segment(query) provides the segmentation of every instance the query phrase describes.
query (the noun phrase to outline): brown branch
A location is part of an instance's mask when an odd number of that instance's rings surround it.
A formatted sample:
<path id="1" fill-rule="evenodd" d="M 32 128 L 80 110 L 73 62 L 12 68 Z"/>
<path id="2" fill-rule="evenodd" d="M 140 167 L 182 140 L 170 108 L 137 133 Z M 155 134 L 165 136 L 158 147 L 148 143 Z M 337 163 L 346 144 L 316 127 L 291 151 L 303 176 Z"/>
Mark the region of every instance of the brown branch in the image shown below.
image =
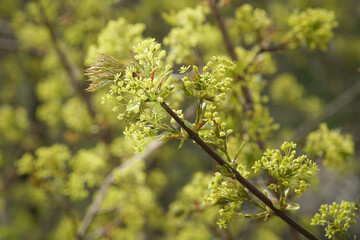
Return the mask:
<path id="1" fill-rule="evenodd" d="M 227 51 L 233 61 L 238 61 L 238 58 L 235 52 L 234 47 L 230 38 L 230 36 L 226 28 L 222 17 L 220 13 L 219 8 L 215 0 L 209 0 L 209 2 L 212 13 L 216 20 L 219 26 L 220 32 L 221 30 L 222 35 L 225 45 Z"/>
<path id="2" fill-rule="evenodd" d="M 219 155 L 200 138 L 198 134 L 186 126 L 185 124 L 173 110 L 164 102 L 162 102 L 161 105 L 168 113 L 187 133 L 189 137 L 187 137 L 195 142 L 210 156 L 221 166 L 223 166 L 230 170 L 234 174 L 234 178 L 246 188 L 261 201 L 271 209 L 275 215 L 279 217 L 291 226 L 297 231 L 307 238 L 311 240 L 315 240 L 319 239 L 302 226 L 285 212 L 278 209 L 273 205 L 271 200 L 268 198 L 250 182 L 241 175 L 237 170 L 232 167 Z"/>
<path id="3" fill-rule="evenodd" d="M 87 110 L 92 120 L 96 122 L 96 113 L 89 97 L 84 90 L 85 88 L 81 83 L 81 75 L 77 67 L 72 64 L 67 57 L 65 53 L 61 48 L 52 25 L 46 15 L 44 8 L 40 2 L 38 2 L 38 6 L 42 21 L 49 33 L 51 40 L 53 46 L 60 60 L 60 61 L 68 76 L 71 84 L 85 104 Z M 100 126 L 100 131 L 99 129 L 98 135 L 106 144 L 110 143 L 112 139 L 111 132 L 108 126 Z"/>
<path id="4" fill-rule="evenodd" d="M 212 13 L 215 18 L 221 32 L 225 45 L 227 51 L 232 60 L 237 62 L 238 58 L 236 54 L 234 46 L 232 42 L 229 34 L 226 27 L 225 26 L 224 21 L 220 13 L 219 7 L 218 6 L 215 1 L 216 0 L 209 0 L 210 8 L 211 6 Z M 243 84 L 242 83 L 241 89 L 246 101 L 245 107 L 251 109 L 253 109 L 253 100 L 250 93 L 249 89 Z M 237 76 L 237 80 L 241 82 L 245 81 L 244 77 Z"/>
<path id="5" fill-rule="evenodd" d="M 49 20 L 46 15 L 44 8 L 40 2 L 38 2 L 38 6 L 39 10 L 42 20 L 42 22 L 46 28 L 50 36 L 52 44 L 56 52 L 60 59 L 60 61 L 66 72 L 69 77 L 71 83 L 74 88 L 79 94 L 83 100 L 92 119 L 96 118 L 95 117 L 95 112 L 89 98 L 85 93 L 83 90 L 84 88 L 81 83 L 81 80 L 79 71 L 75 66 L 71 64 L 67 57 L 65 53 L 61 48 L 59 42 L 57 38 L 54 30 Z"/>
<path id="6" fill-rule="evenodd" d="M 99 210 L 100 206 L 104 199 L 108 190 L 112 183 L 114 179 L 114 171 L 111 171 L 107 176 L 103 182 L 103 183 L 95 199 L 90 206 L 87 211 L 76 234 L 76 239 L 80 240 L 83 239 L 87 231 L 90 226 L 92 221 L 97 214 L 98 210 Z M 121 165 L 125 168 L 127 166 L 123 165 Z"/>
<path id="7" fill-rule="evenodd" d="M 295 130 L 296 136 L 298 138 L 302 138 L 310 131 L 314 128 L 318 126 L 322 121 L 332 116 L 338 112 L 355 99 L 360 93 L 360 81 L 357 81 L 354 85 L 349 88 L 339 96 L 336 98 L 325 107 L 323 113 L 320 114 L 311 118 L 310 118 L 303 123 Z"/>
<path id="8" fill-rule="evenodd" d="M 236 54 L 235 49 L 227 29 L 225 26 L 224 21 L 220 13 L 219 7 L 218 6 L 215 0 L 209 0 L 210 7 L 213 15 L 215 18 L 221 32 L 225 45 L 227 51 L 233 61 L 238 61 L 238 58 Z M 254 110 L 254 103 L 249 88 L 244 84 L 246 79 L 242 76 L 236 76 L 236 80 L 239 82 L 243 82 L 243 84 L 241 84 L 241 91 L 244 97 L 245 101 L 246 102 L 242 104 L 245 110 Z M 266 148 L 264 143 L 260 138 L 256 141 L 260 149 L 260 150 L 265 151 Z M 258 54 L 259 54 L 266 49 L 262 49 Z M 261 135 L 258 133 L 257 131 L 257 135 Z"/>

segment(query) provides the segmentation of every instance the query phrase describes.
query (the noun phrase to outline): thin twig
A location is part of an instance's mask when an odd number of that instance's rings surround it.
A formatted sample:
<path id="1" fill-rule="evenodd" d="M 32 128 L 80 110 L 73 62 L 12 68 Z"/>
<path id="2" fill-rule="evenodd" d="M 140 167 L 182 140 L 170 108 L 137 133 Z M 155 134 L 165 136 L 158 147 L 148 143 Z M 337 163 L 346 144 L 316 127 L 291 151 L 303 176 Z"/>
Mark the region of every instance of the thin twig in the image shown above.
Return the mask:
<path id="1" fill-rule="evenodd" d="M 216 0 L 209 0 L 209 2 L 212 13 L 215 18 L 221 32 L 225 45 L 227 51 L 229 55 L 233 61 L 238 61 L 238 58 L 236 54 L 235 49 L 227 29 L 225 26 L 224 21 L 220 13 L 219 7 L 218 6 L 215 1 Z M 244 97 L 245 101 L 243 104 L 245 110 L 253 110 L 254 108 L 254 103 L 249 88 L 245 85 L 247 84 L 241 84 L 241 91 Z M 260 150 L 264 151 L 266 148 L 264 143 L 261 139 L 257 139 L 257 143 L 260 149 Z M 245 82 L 245 78 L 242 76 L 237 76 L 235 77 L 238 82 Z"/>
<path id="2" fill-rule="evenodd" d="M 213 15 L 218 25 L 222 35 L 226 49 L 229 55 L 233 61 L 238 61 L 238 58 L 236 54 L 235 49 L 223 19 L 220 13 L 220 9 L 215 0 L 209 0 L 209 4 Z M 273 46 L 266 47 L 262 46 L 260 50 L 256 54 L 253 59 L 252 59 L 244 70 L 245 74 L 247 73 L 249 68 L 260 54 L 266 52 L 272 52 L 284 49 L 287 43 L 280 43 L 280 44 Z M 241 90 L 245 100 L 245 102 L 243 105 L 245 110 L 254 110 L 254 103 L 249 88 L 245 84 L 241 84 Z M 260 149 L 260 150 L 264 151 L 266 148 L 265 144 L 260 137 L 260 133 L 256 132 L 257 139 L 256 141 Z M 235 77 L 238 82 L 245 82 L 245 77 L 239 75 Z"/>
<path id="3" fill-rule="evenodd" d="M 221 30 L 222 35 L 225 45 L 226 49 L 233 61 L 238 61 L 238 58 L 235 51 L 234 45 L 233 45 L 229 34 L 226 28 L 222 17 L 220 13 L 219 8 L 215 0 L 209 0 L 209 2 L 212 13 L 216 20 L 219 26 L 220 32 Z"/>
<path id="4" fill-rule="evenodd" d="M 173 110 L 164 102 L 162 102 L 161 105 L 165 110 L 187 133 L 189 137 L 187 137 L 195 142 L 210 156 L 221 166 L 223 166 L 230 170 L 234 174 L 234 178 L 246 188 L 261 201 L 269 207 L 273 212 L 276 215 L 282 219 L 304 236 L 311 240 L 317 240 L 319 239 L 302 226 L 285 212 L 278 209 L 273 205 L 271 200 L 268 198 L 250 182 L 241 175 L 237 170 L 232 167 L 219 155 L 200 138 L 198 134 L 186 126 L 185 124 Z"/>
<path id="5" fill-rule="evenodd" d="M 218 6 L 215 1 L 216 0 L 209 0 L 210 7 L 213 15 L 215 18 L 220 30 L 221 31 L 225 46 L 228 53 L 232 60 L 236 62 L 238 61 L 238 58 L 233 44 L 222 17 Z M 243 83 L 241 87 L 242 92 L 244 96 L 246 102 L 245 107 L 251 109 L 253 109 L 253 100 L 249 90 Z M 237 75 L 236 80 L 243 82 L 246 80 L 242 77 L 238 76 Z"/>
<path id="6" fill-rule="evenodd" d="M 114 173 L 120 171 L 125 171 L 138 161 L 147 159 L 153 152 L 165 144 L 165 142 L 156 139 L 150 143 L 147 147 L 145 151 L 142 155 L 136 154 L 133 161 L 128 161 L 122 164 L 115 168 L 107 175 L 100 188 L 99 191 L 93 201 L 88 208 L 81 223 L 76 235 L 75 239 L 79 240 L 83 240 L 92 222 L 99 212 L 100 207 L 107 193 L 109 188 L 114 180 Z M 185 111 L 184 115 L 186 118 L 191 117 L 195 114 L 195 110 L 196 106 L 192 105 Z M 175 127 L 179 127 L 176 124 Z"/>
<path id="7" fill-rule="evenodd" d="M 70 82 L 82 100 L 85 104 L 87 110 L 91 118 L 95 122 L 96 120 L 96 113 L 91 101 L 90 97 L 84 91 L 85 87 L 81 83 L 81 75 L 78 68 L 70 62 L 64 51 L 61 48 L 53 27 L 50 22 L 46 15 L 44 8 L 40 2 L 38 2 L 38 6 L 42 21 L 49 33 L 51 40 L 53 46 L 59 58 L 61 63 L 65 70 L 70 80 Z M 100 130 L 98 131 L 98 135 L 106 144 L 110 143 L 112 139 L 111 132 L 108 126 L 104 125 L 106 126 L 101 126 Z"/>
<path id="8" fill-rule="evenodd" d="M 79 94 L 85 103 L 88 111 L 90 115 L 94 120 L 95 116 L 95 112 L 90 101 L 89 97 L 85 94 L 83 90 L 84 88 L 81 84 L 80 72 L 79 71 L 73 64 L 71 64 L 67 57 L 65 53 L 61 48 L 57 38 L 54 30 L 48 18 L 44 9 L 44 8 L 40 2 L 38 2 L 38 6 L 42 21 L 46 28 L 49 33 L 51 40 L 53 46 L 56 52 L 60 59 L 60 61 L 68 75 L 71 83 L 72 85 Z"/>
<path id="9" fill-rule="evenodd" d="M 100 188 L 98 193 L 94 200 L 88 208 L 77 232 L 76 237 L 77 240 L 83 240 L 93 220 L 98 213 L 101 205 L 108 191 L 114 180 L 114 174 L 119 171 L 125 171 L 130 168 L 137 162 L 145 159 L 153 152 L 157 149 L 161 147 L 165 142 L 155 140 L 148 146 L 144 154 L 142 155 L 139 154 L 135 155 L 132 161 L 127 161 L 115 168 L 107 175 Z"/>

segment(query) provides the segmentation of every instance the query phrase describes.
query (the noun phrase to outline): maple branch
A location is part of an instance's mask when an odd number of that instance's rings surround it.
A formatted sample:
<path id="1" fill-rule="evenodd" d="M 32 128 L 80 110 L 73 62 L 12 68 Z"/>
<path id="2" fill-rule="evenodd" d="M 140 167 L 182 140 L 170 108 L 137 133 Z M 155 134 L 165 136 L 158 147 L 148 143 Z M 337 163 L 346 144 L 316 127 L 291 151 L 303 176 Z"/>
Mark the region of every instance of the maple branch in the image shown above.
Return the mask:
<path id="1" fill-rule="evenodd" d="M 225 160 L 200 138 L 198 134 L 186 126 L 184 122 L 180 118 L 165 102 L 162 102 L 161 105 L 165 110 L 188 134 L 188 138 L 192 140 L 198 144 L 201 148 L 221 166 L 223 166 L 230 170 L 234 174 L 234 178 L 246 188 L 261 201 L 271 209 L 275 215 L 279 217 L 291 226 L 297 231 L 307 238 L 311 240 L 318 240 L 318 238 L 302 226 L 285 212 L 278 209 L 274 206 L 271 200 L 267 197 L 250 182 L 246 179 L 235 169 L 228 164 Z"/>

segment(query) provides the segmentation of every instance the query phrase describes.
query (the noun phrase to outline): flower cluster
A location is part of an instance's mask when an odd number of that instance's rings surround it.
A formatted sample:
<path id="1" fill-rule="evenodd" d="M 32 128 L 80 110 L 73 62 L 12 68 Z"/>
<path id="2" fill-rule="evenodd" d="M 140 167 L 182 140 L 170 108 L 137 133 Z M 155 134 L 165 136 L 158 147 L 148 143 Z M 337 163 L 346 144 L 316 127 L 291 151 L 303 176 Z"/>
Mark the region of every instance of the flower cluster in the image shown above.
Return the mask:
<path id="1" fill-rule="evenodd" d="M 333 204 L 329 205 L 325 204 L 320 206 L 320 210 L 319 208 L 320 213 L 316 213 L 311 220 L 311 225 L 327 225 L 326 229 L 325 227 L 326 235 L 324 235 L 330 239 L 345 239 L 346 235 L 347 235 L 347 231 L 350 227 L 350 223 L 356 224 L 356 220 L 354 219 L 355 215 L 354 211 L 358 210 L 354 203 L 350 202 L 342 201 L 340 205 L 334 202 Z"/>
<path id="2" fill-rule="evenodd" d="M 193 48 L 197 46 L 205 33 L 206 35 L 206 25 L 204 25 L 205 15 L 208 11 L 208 9 L 199 5 L 198 7 L 193 9 L 187 8 L 181 11 L 176 14 L 165 15 L 165 19 L 172 25 L 174 26 L 171 30 L 167 37 L 164 38 L 164 45 L 171 46 L 167 60 L 169 62 L 174 62 L 178 64 L 185 63 L 189 64 L 194 63 L 195 59 Z"/>
<path id="3" fill-rule="evenodd" d="M 277 181 L 278 184 L 272 183 L 267 187 L 275 192 L 279 192 L 281 196 L 279 201 L 280 208 L 286 208 L 287 206 L 286 199 L 291 192 L 295 192 L 297 194 L 302 194 L 310 185 L 308 182 L 308 178 L 316 173 L 318 170 L 316 163 L 308 159 L 305 155 L 295 158 L 296 151 L 294 150 L 297 145 L 292 142 L 284 142 L 281 147 L 282 152 L 283 150 L 284 156 L 280 150 L 267 150 L 264 155 L 260 160 L 255 162 L 253 168 L 255 172 L 259 171 L 261 169 L 266 169 L 270 175 L 274 177 Z"/>
<path id="4" fill-rule="evenodd" d="M 332 168 L 341 169 L 339 170 L 345 169 L 348 158 L 354 155 L 354 143 L 351 136 L 349 135 L 342 136 L 340 132 L 336 130 L 330 130 L 325 123 L 320 125 L 319 129 L 309 134 L 307 138 L 305 150 L 307 153 L 314 156 L 323 158 L 322 162 L 326 166 Z"/>
<path id="5" fill-rule="evenodd" d="M 235 15 L 236 23 L 238 28 L 243 32 L 256 31 L 267 28 L 271 23 L 271 21 L 267 14 L 264 10 L 259 9 L 255 9 L 249 4 L 244 4 L 236 10 Z"/>
<path id="6" fill-rule="evenodd" d="M 210 191 L 204 198 L 204 202 L 213 205 L 219 205 L 221 208 L 219 212 L 221 217 L 217 223 L 221 228 L 226 228 L 228 223 L 232 222 L 234 214 L 238 215 L 239 217 L 243 217 L 243 213 L 237 212 L 243 202 L 250 201 L 251 197 L 241 184 L 226 177 L 222 173 L 217 172 L 210 182 L 208 186 Z M 249 173 L 244 168 L 241 174 L 245 177 L 248 177 Z"/>
<path id="7" fill-rule="evenodd" d="M 232 79 L 230 74 L 235 67 L 235 65 L 229 58 L 222 56 L 213 57 L 200 72 L 196 66 L 193 66 L 193 73 L 186 76 L 181 79 L 183 83 L 183 88 L 186 95 L 197 97 L 197 98 L 210 101 L 218 102 L 222 101 L 226 99 L 226 93 L 231 92 L 231 85 Z M 191 67 L 182 67 L 180 72 L 185 73 Z"/>
<path id="8" fill-rule="evenodd" d="M 106 27 L 102 30 L 98 36 L 98 40 L 96 45 L 92 44 L 89 48 L 87 56 L 87 61 L 89 62 L 93 60 L 99 53 L 116 56 L 120 59 L 126 59 L 130 57 L 132 53 L 132 46 L 138 44 L 143 40 L 142 33 L 145 29 L 145 25 L 140 23 L 136 24 L 128 24 L 124 18 L 120 18 L 118 19 L 109 21 Z"/>
<path id="9" fill-rule="evenodd" d="M 34 155 L 30 153 L 26 153 L 17 163 L 17 172 L 21 175 L 29 175 L 29 180 L 34 186 L 43 188 L 50 192 L 61 192 L 64 196 L 68 196 L 73 200 L 80 200 L 88 196 L 89 192 L 88 188 L 97 185 L 100 181 L 105 171 L 106 165 L 104 159 L 105 152 L 103 146 L 100 145 L 93 149 L 79 151 L 75 156 L 72 156 L 69 150 L 65 145 L 57 144 L 51 146 L 38 148 Z"/>
<path id="10" fill-rule="evenodd" d="M 131 95 L 126 111 L 128 114 L 140 112 L 138 111 L 141 101 L 158 101 L 162 102 L 164 97 L 171 91 L 172 87 L 167 80 L 168 80 L 171 75 L 170 65 L 163 65 L 163 59 L 167 53 L 163 50 L 161 50 L 161 45 L 155 42 L 154 39 L 149 40 L 145 40 L 138 44 L 134 49 L 136 54 L 134 57 L 135 63 L 125 68 L 124 73 L 119 72 L 115 77 L 114 82 L 111 86 L 110 95 L 116 95 L 116 100 L 120 102 Z"/>
<path id="11" fill-rule="evenodd" d="M 64 105 L 62 111 L 63 118 L 65 123 L 68 127 L 77 131 L 87 133 L 92 132 L 96 132 L 97 128 L 93 125 L 92 120 L 88 112 L 84 103 L 80 101 L 80 99 L 76 97 L 69 99 Z"/>
<path id="12" fill-rule="evenodd" d="M 235 23 L 234 25 L 237 31 L 239 31 L 241 35 L 244 35 L 246 43 L 253 43 L 256 38 L 261 38 L 257 40 L 260 40 L 265 36 L 267 28 L 271 25 L 272 22 L 265 11 L 260 9 L 254 9 L 250 4 L 244 4 L 236 10 L 235 15 Z"/>
<path id="13" fill-rule="evenodd" d="M 206 143 L 217 146 L 224 152 L 226 151 L 225 145 L 224 145 L 227 140 L 228 135 L 229 135 L 234 131 L 231 129 L 226 129 L 226 122 L 220 117 L 219 113 L 216 109 L 215 105 L 211 104 L 207 104 L 204 101 L 198 109 L 196 121 L 195 126 L 195 131 L 197 131 L 199 135 Z"/>
<path id="14" fill-rule="evenodd" d="M 7 143 L 12 143 L 21 142 L 25 137 L 30 124 L 28 119 L 26 110 L 22 107 L 15 108 L 8 105 L 1 105 L 0 108 L 0 145 Z"/>
<path id="15" fill-rule="evenodd" d="M 333 11 L 322 9 L 312 9 L 310 8 L 303 12 L 297 13 L 291 15 L 288 21 L 289 26 L 292 27 L 287 37 L 288 43 L 291 43 L 287 46 L 290 48 L 295 48 L 299 46 L 306 46 L 312 49 L 318 48 L 324 51 L 327 47 L 328 42 L 333 36 L 333 28 L 337 27 L 337 23 L 335 20 L 335 15 Z"/>
<path id="16" fill-rule="evenodd" d="M 172 72 L 169 65 L 164 64 L 163 60 L 166 54 L 165 50 L 161 50 L 161 45 L 155 42 L 153 38 L 140 42 L 133 50 L 136 54 L 132 63 L 126 66 L 122 65 L 120 61 L 113 57 L 105 56 L 91 66 L 87 71 L 91 81 L 90 90 L 98 90 L 102 85 L 110 84 L 110 92 L 104 100 L 113 100 L 116 104 L 113 109 L 114 112 L 119 112 L 117 118 L 120 120 L 124 119 L 129 121 L 129 125 L 124 132 L 126 136 L 134 138 L 136 145 L 136 150 L 141 151 L 149 137 L 154 137 L 159 130 L 168 130 L 169 126 L 163 122 L 167 116 L 159 103 L 164 101 L 164 99 L 173 88 L 170 78 Z"/>

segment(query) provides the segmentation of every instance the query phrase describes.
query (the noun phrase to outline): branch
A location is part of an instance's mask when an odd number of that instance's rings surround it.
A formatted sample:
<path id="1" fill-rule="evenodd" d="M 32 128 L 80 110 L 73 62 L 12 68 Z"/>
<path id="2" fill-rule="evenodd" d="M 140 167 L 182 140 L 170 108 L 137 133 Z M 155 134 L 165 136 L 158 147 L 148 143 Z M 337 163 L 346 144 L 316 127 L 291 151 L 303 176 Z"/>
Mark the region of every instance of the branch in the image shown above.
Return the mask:
<path id="1" fill-rule="evenodd" d="M 83 87 L 81 84 L 80 74 L 78 69 L 71 64 L 67 57 L 65 53 L 61 48 L 57 38 L 54 30 L 49 20 L 46 15 L 44 8 L 40 2 L 38 2 L 38 6 L 40 14 L 42 19 L 42 23 L 44 24 L 48 31 L 51 39 L 51 41 L 56 52 L 60 59 L 60 61 L 69 77 L 71 83 L 74 88 L 79 94 L 85 103 L 88 111 L 92 119 L 96 118 L 95 117 L 95 112 L 90 101 L 90 100 L 88 96 L 84 94 Z"/>
<path id="2" fill-rule="evenodd" d="M 83 240 L 93 220 L 98 213 L 101 205 L 108 191 L 114 180 L 114 176 L 115 172 L 120 171 L 125 171 L 133 166 L 133 164 L 137 162 L 145 159 L 153 152 L 160 147 L 166 142 L 155 140 L 148 147 L 143 155 L 138 154 L 134 156 L 134 161 L 128 161 L 122 164 L 115 168 L 107 175 L 100 188 L 95 199 L 88 208 L 77 232 L 75 239 L 79 240 Z"/>
<path id="3" fill-rule="evenodd" d="M 132 166 L 135 162 L 147 159 L 149 155 L 166 143 L 164 141 L 160 141 L 156 139 L 149 144 L 145 151 L 142 155 L 136 154 L 133 161 L 128 161 L 120 165 L 112 170 L 106 177 L 102 184 L 96 197 L 93 201 L 88 208 L 77 232 L 75 240 L 83 240 L 93 220 L 99 212 L 99 209 L 107 193 L 109 188 L 114 180 L 114 173 L 117 171 L 125 171 Z M 195 112 L 196 104 L 187 109 L 184 113 L 185 117 L 190 117 L 194 115 L 196 111 Z"/>
<path id="4" fill-rule="evenodd" d="M 225 26 L 224 21 L 220 13 L 219 8 L 215 1 L 216 0 L 209 0 L 210 8 L 211 6 L 212 13 L 216 20 L 222 35 L 225 45 L 227 51 L 233 61 L 237 62 L 238 58 L 236 54 L 234 46 L 232 42 L 229 34 Z M 242 85 L 241 89 L 246 101 L 246 106 L 247 106 L 251 109 L 253 109 L 253 101 L 249 90 L 246 86 Z M 239 81 L 244 81 L 245 79 L 238 76 L 237 79 Z"/>
<path id="5" fill-rule="evenodd" d="M 349 88 L 339 96 L 327 105 L 324 110 L 323 113 L 308 119 L 303 123 L 295 130 L 296 136 L 296 137 L 301 138 L 302 138 L 310 131 L 318 125 L 319 125 L 319 123 L 335 114 L 342 109 L 347 105 L 353 101 L 360 93 L 360 81 L 357 81 L 354 85 Z"/>
<path id="6" fill-rule="evenodd" d="M 49 20 L 46 15 L 44 8 L 40 2 L 38 2 L 38 6 L 42 21 L 48 31 L 54 48 L 59 58 L 61 63 L 67 74 L 70 80 L 71 84 L 83 101 L 90 116 L 93 121 L 96 121 L 96 113 L 88 95 L 84 91 L 85 87 L 81 83 L 81 76 L 77 67 L 72 64 L 68 59 L 65 53 L 61 48 L 59 42 L 57 38 L 54 30 Z M 97 135 L 106 143 L 110 143 L 112 138 L 111 136 L 111 132 L 108 126 L 101 126 L 100 130 Z"/>
<path id="7" fill-rule="evenodd" d="M 185 124 L 174 111 L 172 111 L 170 107 L 164 102 L 162 102 L 161 105 L 168 113 L 188 134 L 190 139 L 194 141 L 210 156 L 221 166 L 228 168 L 234 174 L 234 178 L 246 188 L 261 201 L 269 207 L 273 212 L 276 215 L 285 221 L 297 231 L 307 238 L 311 240 L 318 240 L 318 238 L 299 224 L 299 223 L 292 218 L 285 212 L 278 209 L 274 206 L 269 198 L 268 198 L 250 182 L 241 175 L 237 170 L 232 167 L 219 155 L 202 140 L 197 133 L 190 129 Z"/>
<path id="8" fill-rule="evenodd" d="M 225 25 L 218 6 L 215 0 L 209 0 L 210 8 L 211 6 L 212 13 L 216 20 L 222 35 L 226 48 L 226 49 L 232 60 L 237 62 L 238 58 L 236 54 L 234 46 L 230 38 L 230 36 Z M 249 89 L 245 84 L 241 84 L 241 90 L 245 100 L 245 102 L 243 105 L 244 109 L 249 110 L 253 110 L 254 108 L 254 103 Z M 264 142 L 260 139 L 256 141 L 259 147 L 264 152 L 266 148 Z M 240 82 L 245 82 L 245 78 L 241 76 L 236 76 L 236 80 Z M 257 55 L 264 51 L 263 47 Z M 256 135 L 260 135 L 257 131 Z"/>
<path id="9" fill-rule="evenodd" d="M 220 13 L 219 8 L 215 1 L 216 0 L 209 0 L 209 2 L 212 13 L 216 20 L 219 26 L 220 32 L 221 30 L 222 35 L 225 45 L 226 49 L 233 61 L 238 61 L 238 59 L 234 49 L 234 47 L 230 38 L 230 36 L 226 28 L 222 17 Z"/>

